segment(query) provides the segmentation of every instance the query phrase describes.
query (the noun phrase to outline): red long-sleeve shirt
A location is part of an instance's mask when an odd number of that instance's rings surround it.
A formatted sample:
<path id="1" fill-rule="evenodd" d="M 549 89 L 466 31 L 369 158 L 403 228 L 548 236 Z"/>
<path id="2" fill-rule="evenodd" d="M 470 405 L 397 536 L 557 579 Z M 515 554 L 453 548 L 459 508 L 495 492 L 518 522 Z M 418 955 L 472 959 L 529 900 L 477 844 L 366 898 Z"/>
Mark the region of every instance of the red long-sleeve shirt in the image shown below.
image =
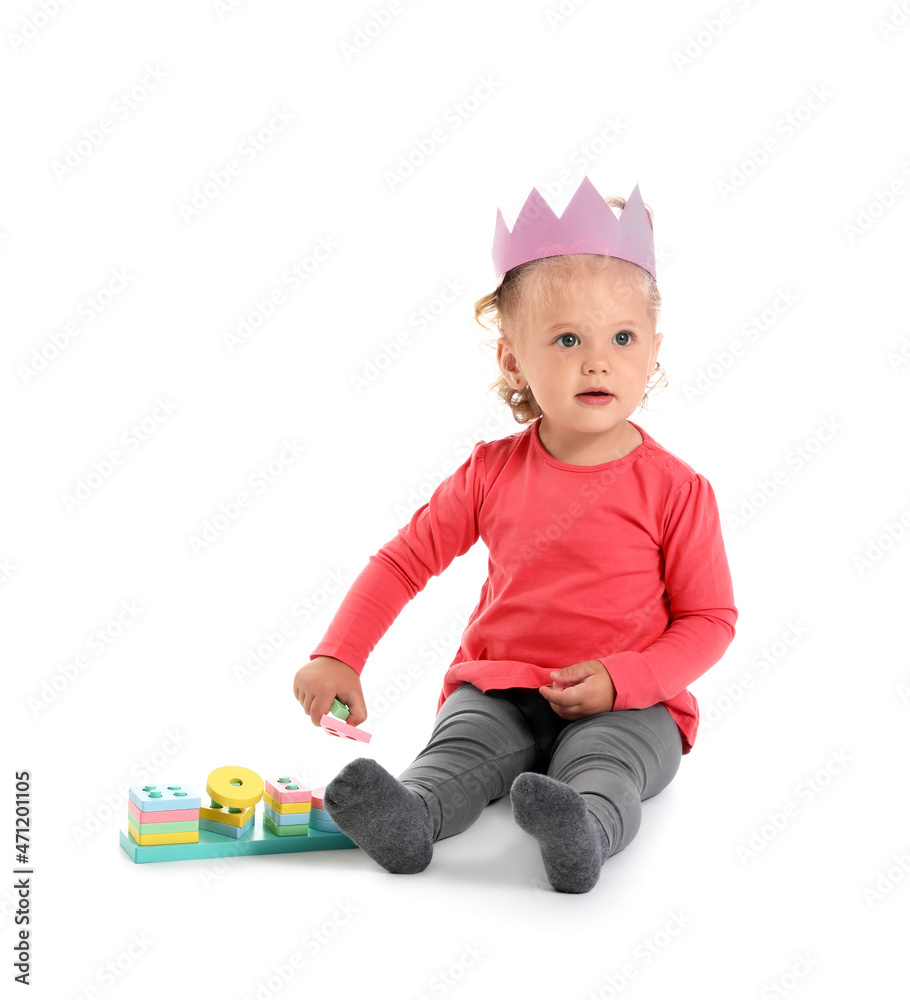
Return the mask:
<path id="1" fill-rule="evenodd" d="M 601 660 L 617 688 L 614 710 L 645 708 L 663 702 L 681 731 L 684 753 L 691 751 L 697 728 L 699 707 L 686 687 L 720 659 L 734 636 L 737 614 L 715 496 L 708 480 L 659 444 L 635 422 L 643 442 L 625 457 L 589 467 L 560 462 L 544 449 L 536 422 L 505 438 L 476 444 L 467 460 L 441 484 L 396 536 L 372 555 L 346 595 L 322 640 L 309 656 L 329 655 L 361 672 L 369 654 L 406 604 L 435 576 L 482 538 L 489 550 L 488 575 L 443 684 L 438 707 L 464 681 L 482 690 L 549 685 L 549 671 L 587 660 Z"/>

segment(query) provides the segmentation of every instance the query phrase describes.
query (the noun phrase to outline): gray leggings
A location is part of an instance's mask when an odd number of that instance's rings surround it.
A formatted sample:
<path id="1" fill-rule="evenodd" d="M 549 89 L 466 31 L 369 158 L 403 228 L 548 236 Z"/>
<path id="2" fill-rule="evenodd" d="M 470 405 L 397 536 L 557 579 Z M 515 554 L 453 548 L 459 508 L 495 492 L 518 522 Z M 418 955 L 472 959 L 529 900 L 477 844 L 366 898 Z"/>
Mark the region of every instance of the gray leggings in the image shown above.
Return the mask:
<path id="1" fill-rule="evenodd" d="M 513 689 L 484 692 L 465 682 L 446 700 L 437 715 L 429 744 L 398 778 L 428 801 L 434 842 L 462 832 L 474 822 L 487 805 L 508 793 L 515 778 L 524 771 L 536 771 L 568 784 L 583 796 L 591 813 L 600 821 L 607 835 L 610 855 L 620 852 L 635 837 L 641 822 L 641 801 L 661 791 L 676 776 L 682 752 L 679 730 L 666 708 L 660 704 L 644 709 L 603 713 L 570 722 L 560 718 L 536 689 Z"/>

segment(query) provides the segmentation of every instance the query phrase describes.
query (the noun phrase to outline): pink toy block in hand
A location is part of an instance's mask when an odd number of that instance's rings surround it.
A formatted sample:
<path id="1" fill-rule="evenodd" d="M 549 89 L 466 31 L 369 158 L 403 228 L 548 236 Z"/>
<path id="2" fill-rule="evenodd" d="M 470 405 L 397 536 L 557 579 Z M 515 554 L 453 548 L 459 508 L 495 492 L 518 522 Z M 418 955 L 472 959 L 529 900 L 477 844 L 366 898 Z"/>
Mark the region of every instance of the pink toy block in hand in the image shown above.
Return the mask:
<path id="1" fill-rule="evenodd" d="M 325 731 L 332 735 L 343 737 L 357 741 L 368 742 L 371 740 L 371 734 L 347 723 L 330 714 L 324 714 L 320 720 L 320 724 Z"/>

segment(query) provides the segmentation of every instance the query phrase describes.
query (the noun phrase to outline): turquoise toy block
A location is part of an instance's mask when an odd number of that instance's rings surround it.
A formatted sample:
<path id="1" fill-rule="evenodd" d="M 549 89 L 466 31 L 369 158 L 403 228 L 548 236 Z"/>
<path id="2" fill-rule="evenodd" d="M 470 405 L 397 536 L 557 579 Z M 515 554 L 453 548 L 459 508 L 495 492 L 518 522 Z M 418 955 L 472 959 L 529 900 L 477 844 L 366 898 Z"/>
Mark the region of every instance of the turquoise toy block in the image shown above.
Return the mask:
<path id="1" fill-rule="evenodd" d="M 312 809 L 310 816 L 310 825 L 312 829 L 325 832 L 340 832 L 339 827 L 334 822 L 326 811 L 322 809 Z"/>
<path id="2" fill-rule="evenodd" d="M 192 809 L 198 809 L 201 804 L 201 798 L 187 785 L 171 784 L 173 785 L 156 785 L 134 786 L 129 788 L 129 797 L 135 804 L 141 812 L 149 812 Z"/>
<path id="3" fill-rule="evenodd" d="M 312 832 L 318 832 L 332 834 L 340 834 L 341 832 L 339 828 L 333 823 L 319 823 L 318 821 L 309 825 L 309 830 Z"/>
<path id="4" fill-rule="evenodd" d="M 131 861 L 138 864 L 162 861 L 189 860 L 201 860 L 213 858 L 293 853 L 316 850 L 356 849 L 356 844 L 342 833 L 309 830 L 306 836 L 277 836 L 266 827 L 261 816 L 257 815 L 252 829 L 237 840 L 202 829 L 200 821 L 199 842 L 188 844 L 158 845 L 143 847 L 134 842 L 125 826 L 120 829 L 120 845 Z"/>

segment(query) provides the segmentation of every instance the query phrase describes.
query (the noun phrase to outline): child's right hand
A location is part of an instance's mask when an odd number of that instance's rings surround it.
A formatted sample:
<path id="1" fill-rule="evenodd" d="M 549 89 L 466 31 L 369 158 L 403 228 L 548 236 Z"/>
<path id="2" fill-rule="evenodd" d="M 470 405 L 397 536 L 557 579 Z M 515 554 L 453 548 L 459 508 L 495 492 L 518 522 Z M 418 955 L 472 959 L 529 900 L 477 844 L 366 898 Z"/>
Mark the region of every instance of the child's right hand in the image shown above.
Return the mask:
<path id="1" fill-rule="evenodd" d="M 355 726 L 365 721 L 367 717 L 365 702 L 358 673 L 344 662 L 328 656 L 317 656 L 299 669 L 294 678 L 294 694 L 312 720 L 313 724 L 318 726 L 323 715 L 328 713 L 333 701 L 336 697 L 350 708 L 350 716 L 344 721 Z"/>

